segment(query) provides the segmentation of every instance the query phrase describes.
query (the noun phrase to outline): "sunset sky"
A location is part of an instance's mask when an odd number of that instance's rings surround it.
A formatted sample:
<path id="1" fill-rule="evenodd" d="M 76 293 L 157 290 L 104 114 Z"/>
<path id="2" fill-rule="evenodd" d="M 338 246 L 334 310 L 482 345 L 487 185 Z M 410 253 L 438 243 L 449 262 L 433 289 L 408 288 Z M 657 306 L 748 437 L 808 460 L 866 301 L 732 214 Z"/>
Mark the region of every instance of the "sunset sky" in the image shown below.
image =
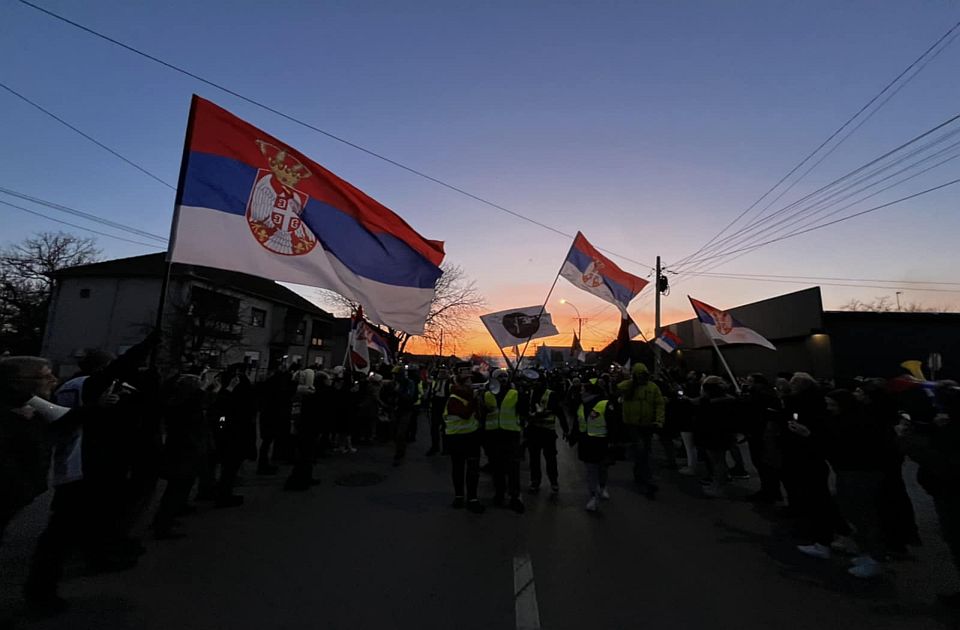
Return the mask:
<path id="1" fill-rule="evenodd" d="M 957 2 L 808 1 L 678 2 L 229 2 L 162 2 L 37 0 L 39 5 L 389 158 L 557 230 L 552 231 L 450 190 L 76 29 L 15 1 L 0 5 L 0 81 L 168 183 L 176 183 L 190 94 L 198 93 L 289 143 L 394 210 L 426 237 L 445 241 L 447 257 L 475 279 L 491 311 L 541 303 L 568 250 L 577 229 L 628 272 L 646 277 L 659 254 L 675 287 L 664 300 L 664 323 L 691 317 L 687 293 L 723 309 L 821 283 L 826 308 L 882 296 L 954 310 L 960 307 L 957 242 L 960 231 L 960 186 L 952 186 L 827 228 L 760 248 L 710 271 L 719 275 L 760 274 L 794 278 L 690 276 L 708 268 L 679 265 L 752 204 L 960 20 Z M 175 192 L 0 89 L 0 186 L 166 236 Z M 770 207 L 771 213 L 960 113 L 960 43 L 948 38 L 939 53 L 825 159 Z M 547 306 L 563 335 L 544 341 L 568 346 L 576 326 L 575 306 L 584 318 L 584 347 L 601 347 L 618 328 L 617 309 L 561 280 Z M 960 178 L 960 159 L 953 159 L 834 216 L 865 210 Z M 43 230 L 81 231 L 0 204 L 3 245 Z M 0 199 L 71 223 L 142 242 L 141 238 L 0 193 Z M 446 351 L 496 353 L 478 320 L 474 329 Z M 130 256 L 164 249 L 96 236 L 106 257 Z M 653 327 L 652 284 L 630 307 L 646 333 Z M 947 138 L 940 159 L 959 154 Z"/>

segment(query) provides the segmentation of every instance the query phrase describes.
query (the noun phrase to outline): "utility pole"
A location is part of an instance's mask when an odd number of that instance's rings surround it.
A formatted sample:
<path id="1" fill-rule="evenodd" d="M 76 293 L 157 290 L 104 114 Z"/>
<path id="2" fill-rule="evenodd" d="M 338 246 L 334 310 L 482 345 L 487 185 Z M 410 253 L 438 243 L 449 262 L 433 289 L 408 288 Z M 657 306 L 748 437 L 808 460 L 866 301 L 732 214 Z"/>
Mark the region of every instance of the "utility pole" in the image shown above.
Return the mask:
<path id="1" fill-rule="evenodd" d="M 655 280 L 655 322 L 654 339 L 659 339 L 661 322 L 661 259 L 658 255 L 656 259 Z M 655 342 L 654 347 L 654 375 L 656 379 L 660 376 L 661 356 L 661 349 Z"/>
<path id="2" fill-rule="evenodd" d="M 439 357 L 442 363 L 443 359 L 443 348 L 444 332 L 442 328 L 440 330 L 439 353 Z"/>
<path id="3" fill-rule="evenodd" d="M 898 312 L 902 310 L 901 306 L 900 297 L 902 291 L 896 291 L 895 294 L 896 295 L 897 307 Z"/>

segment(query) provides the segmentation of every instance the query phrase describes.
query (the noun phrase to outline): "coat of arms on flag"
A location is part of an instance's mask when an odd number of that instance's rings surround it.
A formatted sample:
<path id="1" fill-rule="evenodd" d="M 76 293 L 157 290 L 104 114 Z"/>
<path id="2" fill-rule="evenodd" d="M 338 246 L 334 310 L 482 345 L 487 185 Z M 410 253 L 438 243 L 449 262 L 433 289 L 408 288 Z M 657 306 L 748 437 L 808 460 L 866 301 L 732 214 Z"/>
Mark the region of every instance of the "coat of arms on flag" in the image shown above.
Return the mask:
<path id="1" fill-rule="evenodd" d="M 711 339 L 718 340 L 733 344 L 739 343 L 759 345 L 775 351 L 775 346 L 767 339 L 752 329 L 743 325 L 728 313 L 688 296 L 698 318 L 705 332 Z"/>
<path id="2" fill-rule="evenodd" d="M 647 285 L 648 281 L 628 273 L 621 269 L 589 243 L 582 233 L 578 232 L 561 270 L 560 274 L 574 285 L 618 307 L 625 316 L 630 301 Z"/>
<path id="3" fill-rule="evenodd" d="M 444 258 L 443 243 L 424 238 L 390 209 L 288 145 L 211 102 L 195 96 L 192 102 L 168 261 L 233 270 L 273 280 L 329 289 L 361 305 L 370 321 L 413 334 L 422 333 L 442 270 L 438 267 Z"/>

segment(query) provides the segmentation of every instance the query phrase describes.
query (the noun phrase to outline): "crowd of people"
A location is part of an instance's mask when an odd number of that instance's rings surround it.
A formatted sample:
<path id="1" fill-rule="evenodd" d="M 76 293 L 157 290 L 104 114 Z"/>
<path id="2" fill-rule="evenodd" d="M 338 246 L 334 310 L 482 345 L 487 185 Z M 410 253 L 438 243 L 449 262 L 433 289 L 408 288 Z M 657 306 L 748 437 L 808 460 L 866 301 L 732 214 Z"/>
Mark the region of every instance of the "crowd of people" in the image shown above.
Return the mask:
<path id="1" fill-rule="evenodd" d="M 193 364 L 164 379 L 147 364 L 157 338 L 153 335 L 118 358 L 101 351 L 86 352 L 75 375 L 59 385 L 47 362 L 37 357 L 0 358 L 0 537 L 13 516 L 52 486 L 54 491 L 48 525 L 38 540 L 23 594 L 30 607 L 56 611 L 66 606 L 57 589 L 68 557 L 78 550 L 92 571 L 114 571 L 133 567 L 146 547 L 132 534 L 145 515 L 152 520 L 152 535 L 161 540 L 184 536 L 181 519 L 195 511 L 194 501 L 210 501 L 217 508 L 236 508 L 244 503 L 236 488 L 243 461 L 255 461 L 258 475 L 278 475 L 278 462 L 292 464 L 284 489 L 303 492 L 318 482 L 314 467 L 320 457 L 336 454 L 348 457 L 370 444 L 390 445 L 395 467 L 403 464 L 423 413 L 431 434 L 428 455 L 450 457 L 454 508 L 482 514 L 490 505 L 525 512 L 524 493 L 540 493 L 545 471 L 550 494 L 559 494 L 558 441 L 574 446 L 585 473 L 586 511 L 597 512 L 608 499 L 608 468 L 620 459 L 628 462 L 639 494 L 655 501 L 663 468 L 699 478 L 705 500 L 726 498 L 736 481 L 750 478 L 743 451 L 747 452 L 760 486 L 749 500 L 778 508 L 794 525 L 798 553 L 822 559 L 845 553 L 851 575 L 869 580 L 883 574 L 886 559 L 920 543 L 913 507 L 903 477 L 905 456 L 919 464 L 919 484 L 931 495 L 955 565 L 960 567 L 960 389 L 955 382 L 927 382 L 907 376 L 826 384 L 804 373 L 780 374 L 775 380 L 756 373 L 736 383 L 720 376 L 663 370 L 657 379 L 642 362 L 631 367 L 498 370 L 483 375 L 468 364 L 434 368 L 383 366 L 364 375 L 343 369 L 280 367 L 258 380 L 247 363 L 216 370 Z M 478 495 L 482 472 L 492 475 L 493 501 Z M 521 484 L 521 460 L 529 459 L 529 483 Z M 945 605 L 960 606 L 960 593 L 941 596 Z M 660 444 L 664 462 L 653 465 L 653 443 Z M 158 504 L 154 499 L 160 478 L 166 481 Z"/>

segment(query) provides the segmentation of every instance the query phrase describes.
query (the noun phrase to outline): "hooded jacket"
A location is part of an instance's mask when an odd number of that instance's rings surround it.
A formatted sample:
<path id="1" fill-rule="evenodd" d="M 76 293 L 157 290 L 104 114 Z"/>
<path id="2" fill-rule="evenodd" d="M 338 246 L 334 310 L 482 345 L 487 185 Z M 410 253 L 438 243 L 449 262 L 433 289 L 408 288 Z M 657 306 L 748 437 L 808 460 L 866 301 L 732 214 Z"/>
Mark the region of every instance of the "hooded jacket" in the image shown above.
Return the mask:
<path id="1" fill-rule="evenodd" d="M 659 387 L 651 379 L 642 385 L 631 379 L 622 381 L 616 387 L 622 398 L 622 415 L 624 424 L 630 426 L 652 427 L 659 428 L 663 426 L 665 417 L 665 401 Z M 633 366 L 632 373 L 634 377 L 644 374 L 650 375 L 647 367 L 640 362 Z"/>

